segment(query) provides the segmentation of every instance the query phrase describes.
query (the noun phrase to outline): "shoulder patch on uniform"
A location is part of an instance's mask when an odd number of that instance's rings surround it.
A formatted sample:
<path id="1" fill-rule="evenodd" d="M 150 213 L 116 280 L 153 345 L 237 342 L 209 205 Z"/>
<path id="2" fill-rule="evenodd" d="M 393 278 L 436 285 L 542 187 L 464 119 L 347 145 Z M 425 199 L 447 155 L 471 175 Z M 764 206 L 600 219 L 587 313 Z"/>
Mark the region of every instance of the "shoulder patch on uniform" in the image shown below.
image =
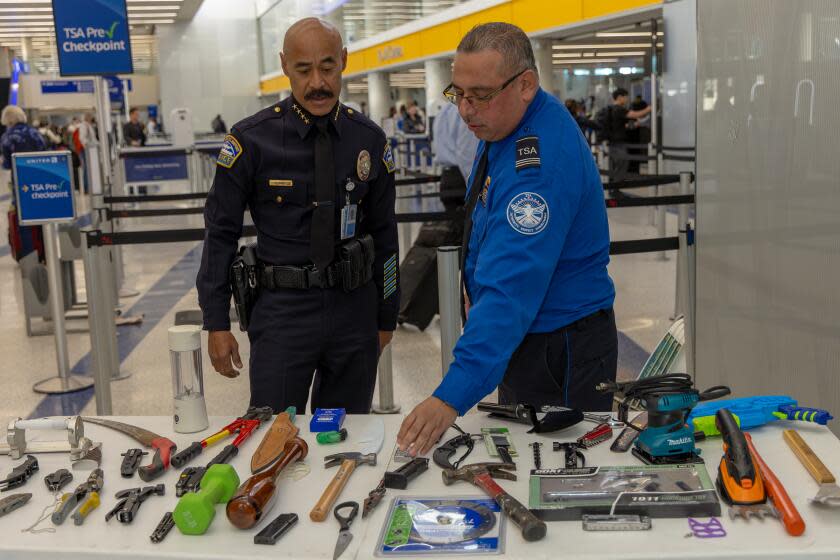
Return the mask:
<path id="1" fill-rule="evenodd" d="M 392 173 L 395 171 L 396 167 L 390 143 L 386 141 L 385 148 L 383 154 L 383 162 L 385 166 L 388 173 Z"/>
<path id="2" fill-rule="evenodd" d="M 515 167 L 517 171 L 527 168 L 540 166 L 539 143 L 537 136 L 529 136 L 521 138 L 516 141 L 516 152 Z"/>
<path id="3" fill-rule="evenodd" d="M 229 134 L 224 137 L 223 145 L 217 158 L 217 165 L 230 169 L 243 151 L 241 146 L 235 137 Z"/>
<path id="4" fill-rule="evenodd" d="M 507 215 L 508 221 L 512 228 L 518 232 L 525 235 L 533 235 L 542 232 L 548 224 L 549 216 L 549 208 L 545 200 L 538 194 L 530 192 L 525 192 L 515 195 L 511 200 L 507 209 Z"/>

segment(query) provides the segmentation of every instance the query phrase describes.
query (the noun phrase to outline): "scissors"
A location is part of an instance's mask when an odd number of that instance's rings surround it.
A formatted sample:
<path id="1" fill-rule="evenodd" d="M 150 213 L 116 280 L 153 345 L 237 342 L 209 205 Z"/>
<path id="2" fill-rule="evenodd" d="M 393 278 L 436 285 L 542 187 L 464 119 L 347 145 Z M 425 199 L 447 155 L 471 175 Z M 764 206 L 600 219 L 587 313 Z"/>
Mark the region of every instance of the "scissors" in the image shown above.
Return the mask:
<path id="1" fill-rule="evenodd" d="M 349 529 L 358 514 L 359 506 L 359 502 L 348 501 L 339 504 L 335 506 L 333 513 L 335 517 L 340 523 L 340 530 L 334 551 L 333 560 L 337 560 L 347 548 L 353 537 L 352 533 L 350 533 Z M 350 508 L 348 515 L 341 515 L 340 510 Z"/>

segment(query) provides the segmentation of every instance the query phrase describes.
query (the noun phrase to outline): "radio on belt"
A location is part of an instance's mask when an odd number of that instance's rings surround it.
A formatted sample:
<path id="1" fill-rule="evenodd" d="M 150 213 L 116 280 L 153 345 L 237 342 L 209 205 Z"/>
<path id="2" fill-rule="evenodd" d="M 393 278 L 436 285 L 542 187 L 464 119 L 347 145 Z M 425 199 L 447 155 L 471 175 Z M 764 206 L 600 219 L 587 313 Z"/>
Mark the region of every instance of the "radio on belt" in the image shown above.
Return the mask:
<path id="1" fill-rule="evenodd" d="M 325 409 L 317 408 L 310 422 L 310 432 L 316 432 L 339 431 L 343 423 L 346 413 L 345 408 L 331 408 Z"/>

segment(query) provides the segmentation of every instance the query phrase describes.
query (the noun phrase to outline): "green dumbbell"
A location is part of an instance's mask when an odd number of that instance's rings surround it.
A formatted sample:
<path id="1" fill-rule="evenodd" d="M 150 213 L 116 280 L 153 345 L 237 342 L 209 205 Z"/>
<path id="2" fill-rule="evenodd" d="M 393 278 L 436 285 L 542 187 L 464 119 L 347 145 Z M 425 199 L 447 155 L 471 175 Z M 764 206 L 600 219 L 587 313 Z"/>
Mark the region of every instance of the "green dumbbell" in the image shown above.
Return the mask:
<path id="1" fill-rule="evenodd" d="M 232 466 L 227 464 L 215 464 L 210 467 L 202 478 L 200 484 L 200 491 L 196 493 L 188 493 L 181 497 L 172 513 L 176 525 L 182 534 L 195 535 L 200 535 L 205 533 L 214 519 L 215 513 L 215 505 L 219 503 L 227 503 L 235 493 L 240 483 L 238 475 Z"/>

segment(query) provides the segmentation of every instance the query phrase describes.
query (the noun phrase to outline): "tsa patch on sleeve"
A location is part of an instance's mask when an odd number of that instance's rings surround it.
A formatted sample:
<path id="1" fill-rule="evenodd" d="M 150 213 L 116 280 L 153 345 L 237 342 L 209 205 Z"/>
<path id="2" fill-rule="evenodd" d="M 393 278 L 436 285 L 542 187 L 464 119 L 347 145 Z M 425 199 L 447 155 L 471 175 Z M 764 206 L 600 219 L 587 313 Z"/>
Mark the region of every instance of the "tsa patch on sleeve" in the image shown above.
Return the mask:
<path id="1" fill-rule="evenodd" d="M 508 221 L 512 228 L 518 232 L 525 235 L 533 235 L 542 232 L 548 224 L 549 216 L 549 209 L 545 200 L 539 194 L 528 192 L 517 194 L 510 202 L 507 211 L 507 215 Z"/>
<path id="2" fill-rule="evenodd" d="M 238 158 L 242 153 L 242 147 L 233 135 L 226 135 L 216 163 L 220 166 L 230 169 Z"/>
<path id="3" fill-rule="evenodd" d="M 517 171 L 531 167 L 540 167 L 539 142 L 537 136 L 532 136 L 521 138 L 516 141 L 516 152 L 515 167 Z"/>
<path id="4" fill-rule="evenodd" d="M 393 173 L 396 167 L 390 143 L 386 141 L 386 143 L 383 155 L 383 162 L 385 166 L 388 173 Z"/>

